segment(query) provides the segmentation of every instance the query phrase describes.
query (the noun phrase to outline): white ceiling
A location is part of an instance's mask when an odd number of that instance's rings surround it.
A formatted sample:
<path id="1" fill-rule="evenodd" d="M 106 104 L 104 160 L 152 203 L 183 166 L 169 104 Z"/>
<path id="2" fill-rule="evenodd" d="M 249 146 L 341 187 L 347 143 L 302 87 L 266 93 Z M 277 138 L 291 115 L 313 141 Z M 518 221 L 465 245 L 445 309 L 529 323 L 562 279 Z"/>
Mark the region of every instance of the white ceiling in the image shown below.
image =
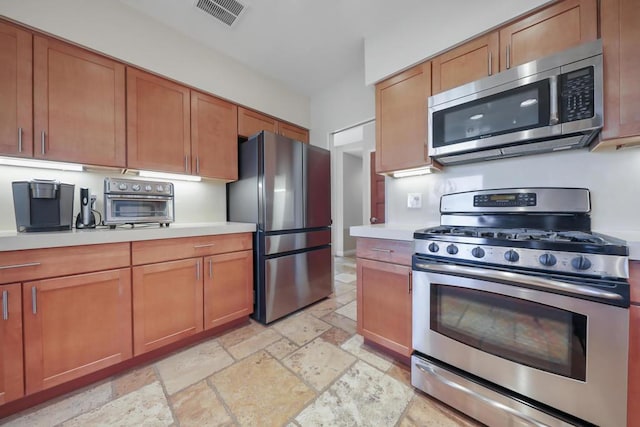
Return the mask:
<path id="1" fill-rule="evenodd" d="M 255 70 L 282 82 L 293 90 L 309 96 L 316 94 L 338 82 L 348 73 L 362 68 L 364 60 L 364 38 L 399 27 L 407 22 L 408 15 L 428 14 L 431 5 L 441 0 L 311 0 L 239 0 L 247 7 L 234 26 L 230 28 L 195 7 L 195 0 L 119 0 L 123 3 L 206 45 L 231 57 Z"/>

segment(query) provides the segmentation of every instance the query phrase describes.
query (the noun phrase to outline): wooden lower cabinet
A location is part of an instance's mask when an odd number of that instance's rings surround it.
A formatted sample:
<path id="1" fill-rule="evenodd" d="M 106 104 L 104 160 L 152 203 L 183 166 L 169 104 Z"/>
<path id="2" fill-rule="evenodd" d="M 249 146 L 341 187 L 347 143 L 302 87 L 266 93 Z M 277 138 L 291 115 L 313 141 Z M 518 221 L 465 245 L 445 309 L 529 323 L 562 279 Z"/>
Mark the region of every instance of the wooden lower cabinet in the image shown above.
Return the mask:
<path id="1" fill-rule="evenodd" d="M 24 283 L 22 299 L 23 305 L 26 394 L 30 394 L 57 385 L 120 362 L 132 356 L 131 335 L 131 273 L 129 268 L 49 279 Z"/>
<path id="2" fill-rule="evenodd" d="M 211 256 L 204 258 L 204 328 L 209 329 L 249 315 L 253 312 L 253 251 L 244 251 Z"/>
<path id="3" fill-rule="evenodd" d="M 20 397 L 24 396 L 23 357 L 22 316 L 22 293 L 20 284 L 12 284 L 0 286 L 0 299 L 3 308 L 0 320 L 0 341 L 2 344 L 0 351 L 0 405 Z"/>
<path id="4" fill-rule="evenodd" d="M 383 346 L 403 356 L 410 356 L 412 351 L 412 317 L 411 270 L 410 266 L 357 258 L 357 330 L 364 338 Z"/>
<path id="5" fill-rule="evenodd" d="M 202 257 L 182 260 L 166 262 L 133 267 L 132 273 L 133 279 L 133 339 L 134 355 L 138 355 L 190 336 L 203 330 L 203 298 Z"/>

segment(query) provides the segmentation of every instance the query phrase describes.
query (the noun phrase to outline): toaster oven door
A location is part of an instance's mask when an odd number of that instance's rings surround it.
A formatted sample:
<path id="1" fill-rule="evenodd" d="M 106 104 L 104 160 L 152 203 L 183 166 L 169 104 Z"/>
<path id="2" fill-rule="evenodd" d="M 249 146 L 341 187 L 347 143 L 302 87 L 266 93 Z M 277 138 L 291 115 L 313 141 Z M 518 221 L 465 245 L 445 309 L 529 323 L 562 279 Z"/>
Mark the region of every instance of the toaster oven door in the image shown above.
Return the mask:
<path id="1" fill-rule="evenodd" d="M 168 223 L 174 221 L 174 197 L 166 196 L 121 195 L 110 194 L 105 194 L 105 224 L 125 224 L 157 222 L 158 223 Z"/>

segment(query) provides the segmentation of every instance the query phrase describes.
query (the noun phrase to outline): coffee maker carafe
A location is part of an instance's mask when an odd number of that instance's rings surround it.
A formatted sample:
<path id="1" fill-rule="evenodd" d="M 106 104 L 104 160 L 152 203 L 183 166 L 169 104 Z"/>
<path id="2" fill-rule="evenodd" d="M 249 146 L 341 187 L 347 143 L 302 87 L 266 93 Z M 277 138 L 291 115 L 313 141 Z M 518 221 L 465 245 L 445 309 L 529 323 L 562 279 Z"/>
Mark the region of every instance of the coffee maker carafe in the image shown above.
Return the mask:
<path id="1" fill-rule="evenodd" d="M 96 226 L 95 216 L 93 212 L 92 199 L 88 188 L 80 188 L 80 211 L 77 216 L 75 225 L 77 229 L 95 228 Z"/>

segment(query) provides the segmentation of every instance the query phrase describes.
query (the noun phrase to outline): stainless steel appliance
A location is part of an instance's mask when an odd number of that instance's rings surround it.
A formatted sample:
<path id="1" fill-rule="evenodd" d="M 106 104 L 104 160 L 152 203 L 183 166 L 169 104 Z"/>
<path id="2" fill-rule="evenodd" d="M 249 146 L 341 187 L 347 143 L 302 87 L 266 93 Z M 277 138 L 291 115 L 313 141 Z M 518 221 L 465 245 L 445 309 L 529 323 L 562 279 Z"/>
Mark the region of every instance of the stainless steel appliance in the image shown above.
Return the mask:
<path id="1" fill-rule="evenodd" d="M 169 182 L 146 181 L 106 177 L 104 181 L 104 224 L 114 228 L 118 225 L 127 224 L 158 223 L 162 226 L 167 226 L 175 220 L 174 211 L 174 185 Z"/>
<path id="2" fill-rule="evenodd" d="M 239 145 L 239 180 L 228 185 L 228 217 L 230 221 L 249 222 L 258 224 L 254 242 L 255 304 L 254 317 L 261 322 L 269 323 L 329 295 L 332 291 L 331 223 L 330 168 L 330 153 L 326 150 L 263 131 Z"/>
<path id="3" fill-rule="evenodd" d="M 80 211 L 76 218 L 76 229 L 95 228 L 96 226 L 96 221 L 95 216 L 93 210 L 93 205 L 92 201 L 95 200 L 90 194 L 89 188 L 80 188 Z"/>
<path id="4" fill-rule="evenodd" d="M 428 99 L 429 129 L 429 154 L 443 164 L 465 163 L 568 149 L 585 147 L 592 142 L 603 125 L 603 84 L 602 45 L 600 39 L 560 53 L 521 65 L 489 77 L 434 95 Z"/>
<path id="5" fill-rule="evenodd" d="M 590 231 L 590 199 L 588 190 L 564 188 L 521 188 L 464 192 L 441 196 L 441 226 L 416 231 L 413 261 L 413 329 L 412 384 L 490 426 L 532 425 L 539 426 L 583 425 L 626 426 L 627 364 L 629 321 L 628 248 L 623 241 Z"/>
<path id="6" fill-rule="evenodd" d="M 73 223 L 73 217 L 74 185 L 62 183 L 52 180 L 35 179 L 30 181 L 18 181 L 12 182 L 13 200 L 17 231 L 21 232 L 70 230 Z"/>

